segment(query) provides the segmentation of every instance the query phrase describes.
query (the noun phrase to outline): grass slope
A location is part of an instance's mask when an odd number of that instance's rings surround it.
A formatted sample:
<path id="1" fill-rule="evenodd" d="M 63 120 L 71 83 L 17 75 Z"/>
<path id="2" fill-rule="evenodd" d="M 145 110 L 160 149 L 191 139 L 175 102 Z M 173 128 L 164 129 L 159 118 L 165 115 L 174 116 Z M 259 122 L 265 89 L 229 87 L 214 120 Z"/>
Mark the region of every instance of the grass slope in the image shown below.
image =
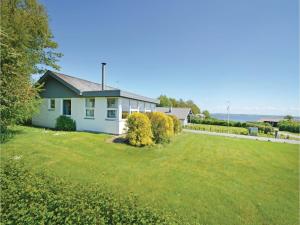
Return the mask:
<path id="1" fill-rule="evenodd" d="M 26 127 L 18 127 L 19 133 L 16 137 L 1 147 L 1 160 L 5 160 L 9 157 L 21 156 L 28 166 L 36 171 L 45 170 L 49 173 L 82 183 L 104 183 L 120 194 L 125 195 L 130 192 L 137 193 L 142 204 L 150 204 L 158 208 L 170 210 L 177 213 L 179 217 L 185 218 L 186 222 L 204 224 L 298 224 L 298 213 L 299 153 L 297 145 L 264 142 L 184 133 L 174 138 L 171 144 L 164 146 L 157 146 L 149 148 L 136 148 L 123 144 L 109 143 L 111 136 L 103 134 L 97 134 L 74 132 L 58 132 Z"/>

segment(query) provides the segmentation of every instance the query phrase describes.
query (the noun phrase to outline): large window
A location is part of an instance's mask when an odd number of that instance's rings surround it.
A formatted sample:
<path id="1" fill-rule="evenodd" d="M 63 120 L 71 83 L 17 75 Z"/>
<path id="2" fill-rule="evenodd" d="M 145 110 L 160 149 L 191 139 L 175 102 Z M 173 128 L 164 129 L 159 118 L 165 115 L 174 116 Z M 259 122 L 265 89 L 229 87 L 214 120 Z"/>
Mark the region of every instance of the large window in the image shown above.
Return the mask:
<path id="1" fill-rule="evenodd" d="M 55 99 L 49 99 L 48 105 L 48 109 L 51 110 L 55 110 Z"/>
<path id="2" fill-rule="evenodd" d="M 71 114 L 71 100 L 69 99 L 64 99 L 63 102 L 63 115 L 70 116 Z"/>
<path id="3" fill-rule="evenodd" d="M 117 99 L 115 98 L 107 98 L 107 118 L 113 119 L 117 118 Z"/>
<path id="4" fill-rule="evenodd" d="M 95 102 L 95 98 L 86 98 L 85 101 L 85 116 L 89 118 L 94 118 Z"/>

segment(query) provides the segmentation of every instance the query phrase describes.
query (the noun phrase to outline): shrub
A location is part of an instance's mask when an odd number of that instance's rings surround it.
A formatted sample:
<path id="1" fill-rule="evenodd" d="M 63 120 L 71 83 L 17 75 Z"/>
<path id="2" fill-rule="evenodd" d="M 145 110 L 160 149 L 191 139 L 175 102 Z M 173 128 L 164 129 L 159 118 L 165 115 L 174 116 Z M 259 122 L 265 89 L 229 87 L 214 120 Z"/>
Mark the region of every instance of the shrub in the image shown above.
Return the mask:
<path id="1" fill-rule="evenodd" d="M 129 114 L 127 121 L 127 125 L 128 129 L 127 138 L 130 144 L 136 146 L 143 146 L 150 145 L 153 143 L 152 139 L 153 137 L 151 129 L 151 124 L 149 119 L 145 114 L 139 113 L 134 113 L 130 115 Z"/>
<path id="2" fill-rule="evenodd" d="M 22 165 L 20 161 L 11 160 L 1 164 L 0 174 L 1 182 L 0 188 L 1 202 L 1 209 L 0 214 L 1 220 L 1 224 L 105 224 L 176 224 L 170 214 L 161 212 L 149 207 L 139 205 L 137 197 L 131 194 L 125 197 L 117 195 L 102 185 L 97 184 L 83 185 L 69 182 L 61 178 L 48 176 L 44 173 L 36 174 L 25 169 Z"/>
<path id="3" fill-rule="evenodd" d="M 172 119 L 163 113 L 159 112 L 153 112 L 151 113 L 147 113 L 148 116 L 151 122 L 151 126 L 154 140 L 155 143 L 163 143 L 168 142 L 171 140 L 170 139 L 174 133 L 173 130 L 174 128 Z"/>
<path id="4" fill-rule="evenodd" d="M 171 117 L 173 121 L 174 130 L 174 134 L 177 134 L 181 132 L 182 130 L 182 126 L 180 121 L 177 117 L 173 115 L 169 115 L 170 119 Z"/>
<path id="5" fill-rule="evenodd" d="M 63 116 L 59 116 L 56 120 L 56 128 L 57 130 L 70 131 L 75 131 L 76 129 L 76 122 L 72 119 L 69 117 L 62 115 Z"/>
<path id="6" fill-rule="evenodd" d="M 234 134 L 248 135 L 249 133 L 248 129 L 240 127 L 228 127 L 215 125 L 197 124 L 192 124 L 194 125 L 189 125 L 185 126 L 185 128 L 194 130 L 198 130 L 214 132 L 222 133 L 226 133 L 228 132 Z"/>
<path id="7" fill-rule="evenodd" d="M 278 127 L 280 131 L 287 131 L 295 133 L 300 133 L 300 122 L 288 120 L 283 120 L 278 123 Z"/>

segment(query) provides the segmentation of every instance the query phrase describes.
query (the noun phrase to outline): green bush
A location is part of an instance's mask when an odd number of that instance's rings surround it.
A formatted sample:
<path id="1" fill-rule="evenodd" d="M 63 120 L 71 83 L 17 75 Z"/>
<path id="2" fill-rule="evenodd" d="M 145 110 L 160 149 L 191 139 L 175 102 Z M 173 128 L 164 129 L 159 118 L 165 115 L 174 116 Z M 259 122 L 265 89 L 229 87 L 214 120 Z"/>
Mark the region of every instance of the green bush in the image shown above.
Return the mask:
<path id="1" fill-rule="evenodd" d="M 268 123 L 258 122 L 245 122 L 229 121 L 229 123 L 225 120 L 221 120 L 213 118 L 207 119 L 196 118 L 192 118 L 191 121 L 191 123 L 196 124 L 201 124 L 214 125 L 223 126 L 238 127 L 242 127 L 246 128 L 251 127 L 257 127 L 259 131 L 259 132 L 267 134 L 270 133 L 274 132 L 274 128 Z"/>
<path id="2" fill-rule="evenodd" d="M 289 120 L 283 120 L 278 123 L 278 127 L 280 131 L 287 131 L 295 133 L 300 133 L 300 122 Z"/>
<path id="3" fill-rule="evenodd" d="M 122 196 L 117 196 L 106 188 L 98 184 L 82 185 L 68 182 L 63 179 L 55 177 L 46 176 L 45 173 L 36 174 L 25 169 L 20 161 L 11 160 L 1 164 L 0 176 L 1 182 L 0 190 L 1 200 L 1 209 L 0 213 L 1 219 L 1 224 L 99 224 L 175 224 L 170 214 L 156 210 L 146 206 L 142 206 L 138 204 L 137 196 L 131 195 L 126 197 Z"/>
<path id="4" fill-rule="evenodd" d="M 170 119 L 171 117 L 173 121 L 174 130 L 174 134 L 177 134 L 181 132 L 182 130 L 182 125 L 180 121 L 177 117 L 173 115 L 169 115 Z"/>
<path id="5" fill-rule="evenodd" d="M 72 119 L 69 117 L 62 115 L 63 116 L 59 116 L 56 120 L 56 128 L 57 130 L 70 131 L 75 131 L 76 129 L 76 122 Z"/>
<path id="6" fill-rule="evenodd" d="M 187 129 L 197 130 L 213 132 L 224 133 L 228 133 L 228 132 L 232 134 L 236 134 L 247 135 L 249 134 L 249 132 L 247 128 L 237 127 L 229 127 L 214 125 L 196 124 L 192 124 L 194 125 L 188 125 L 184 127 Z"/>
<path id="7" fill-rule="evenodd" d="M 128 129 L 127 138 L 130 144 L 136 146 L 144 146 L 153 144 L 152 138 L 153 138 L 152 132 L 151 129 L 151 124 L 149 119 L 145 114 L 139 113 L 134 113 L 130 115 L 129 114 L 127 121 L 127 125 Z"/>
<path id="8" fill-rule="evenodd" d="M 159 112 L 154 112 L 150 113 L 147 113 L 148 116 L 151 122 L 151 126 L 154 140 L 155 143 L 163 143 L 170 142 L 171 137 L 174 135 L 174 129 L 173 120 L 169 117 L 163 113 Z"/>

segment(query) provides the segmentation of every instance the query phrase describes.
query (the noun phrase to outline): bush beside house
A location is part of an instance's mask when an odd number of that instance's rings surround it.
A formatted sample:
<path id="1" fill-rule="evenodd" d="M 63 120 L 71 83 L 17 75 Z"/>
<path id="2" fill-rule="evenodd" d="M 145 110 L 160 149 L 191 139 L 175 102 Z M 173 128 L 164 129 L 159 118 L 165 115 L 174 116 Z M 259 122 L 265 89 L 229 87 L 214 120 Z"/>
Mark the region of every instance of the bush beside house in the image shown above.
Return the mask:
<path id="1" fill-rule="evenodd" d="M 171 117 L 173 121 L 174 134 L 177 134 L 181 132 L 182 130 L 182 126 L 180 121 L 177 117 L 173 115 L 169 115 L 169 117 Z"/>
<path id="2" fill-rule="evenodd" d="M 147 114 L 151 122 L 151 126 L 154 140 L 155 143 L 165 143 L 169 142 L 174 133 L 173 130 L 174 128 L 172 119 L 163 113 L 159 112 L 153 112 Z"/>
<path id="3" fill-rule="evenodd" d="M 149 119 L 145 114 L 139 113 L 134 113 L 130 115 L 129 114 L 127 121 L 127 125 L 128 129 L 127 138 L 129 143 L 134 146 L 144 146 L 153 144 L 152 138 L 153 138 L 151 127 L 151 124 Z"/>
<path id="4" fill-rule="evenodd" d="M 56 120 L 56 128 L 57 130 L 70 131 L 75 131 L 76 129 L 76 122 L 72 119 L 69 117 L 62 115 L 63 116 L 59 116 Z"/>
<path id="5" fill-rule="evenodd" d="M 174 134 L 178 134 L 182 129 L 181 123 L 177 117 L 172 115 L 168 117 L 166 114 L 159 112 L 153 112 L 149 113 L 134 113 L 128 116 L 127 123 L 128 132 L 127 137 L 128 143 L 134 146 L 143 146 L 150 145 L 154 143 L 158 144 L 161 143 L 166 143 L 170 142 L 171 138 Z"/>
<path id="6" fill-rule="evenodd" d="M 295 133 L 300 133 L 300 122 L 289 120 L 283 120 L 278 123 L 278 127 L 280 131 L 287 131 Z"/>

